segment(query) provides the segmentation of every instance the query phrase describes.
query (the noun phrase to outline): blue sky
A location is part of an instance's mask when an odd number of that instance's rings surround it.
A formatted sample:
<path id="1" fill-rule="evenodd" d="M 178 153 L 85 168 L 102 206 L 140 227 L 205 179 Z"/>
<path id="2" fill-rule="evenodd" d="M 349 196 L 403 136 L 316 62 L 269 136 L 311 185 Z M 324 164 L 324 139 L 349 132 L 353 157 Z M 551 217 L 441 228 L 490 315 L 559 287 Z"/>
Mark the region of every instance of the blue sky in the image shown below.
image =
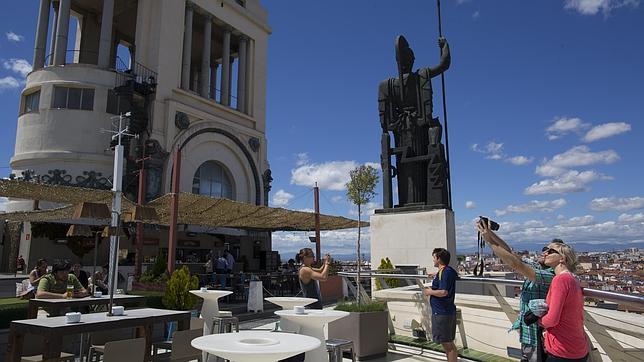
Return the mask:
<path id="1" fill-rule="evenodd" d="M 453 200 L 457 223 L 457 247 L 462 250 L 474 245 L 473 218 L 486 214 L 502 223 L 501 233 L 512 245 L 530 247 L 557 236 L 572 243 L 596 244 L 598 249 L 644 245 L 644 194 L 642 183 L 644 92 L 644 11 L 639 0 L 565 0 L 557 1 L 443 0 L 443 31 L 450 44 L 453 60 L 446 76 Z M 434 65 L 438 62 L 436 7 L 435 1 L 264 1 L 273 31 L 269 44 L 267 103 L 267 129 L 269 160 L 274 177 L 271 205 L 299 209 L 313 209 L 312 183 L 317 181 L 321 187 L 321 212 L 356 217 L 355 210 L 346 200 L 344 186 L 350 169 L 362 163 L 379 163 L 380 134 L 376 94 L 378 82 L 396 74 L 393 38 L 403 33 L 416 54 L 416 67 Z M 0 16 L 0 120 L 3 125 L 0 143 L 0 173 L 6 177 L 14 145 L 18 101 L 27 63 L 31 62 L 38 1 L 13 1 Z M 322 233 L 323 252 L 349 254 L 354 250 L 356 231 Z M 275 233 L 273 246 L 287 256 L 309 244 L 306 233 Z M 442 118 L 440 80 L 435 79 L 435 114 Z M 369 211 L 383 204 L 380 185 Z"/>

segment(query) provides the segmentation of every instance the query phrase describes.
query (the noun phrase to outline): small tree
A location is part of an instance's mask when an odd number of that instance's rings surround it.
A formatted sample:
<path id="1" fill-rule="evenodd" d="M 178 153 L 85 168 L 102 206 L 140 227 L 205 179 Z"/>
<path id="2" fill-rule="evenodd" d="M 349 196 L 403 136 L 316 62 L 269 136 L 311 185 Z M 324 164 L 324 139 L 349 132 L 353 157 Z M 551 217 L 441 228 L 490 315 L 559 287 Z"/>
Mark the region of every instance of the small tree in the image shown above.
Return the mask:
<path id="1" fill-rule="evenodd" d="M 171 276 L 166 288 L 165 293 L 162 299 L 162 303 L 166 308 L 174 310 L 190 310 L 197 304 L 197 297 L 193 295 L 188 291 L 198 289 L 199 284 L 199 280 L 197 276 L 191 276 L 187 266 L 183 266 L 183 267 L 174 271 Z"/>
<path id="2" fill-rule="evenodd" d="M 378 172 L 373 166 L 362 165 L 350 171 L 350 181 L 346 184 L 347 190 L 347 198 L 358 207 L 358 228 L 357 251 L 357 271 L 358 293 L 356 297 L 359 305 L 361 301 L 360 299 L 361 257 L 361 220 L 362 206 L 368 203 L 376 195 L 375 190 L 378 180 Z"/>

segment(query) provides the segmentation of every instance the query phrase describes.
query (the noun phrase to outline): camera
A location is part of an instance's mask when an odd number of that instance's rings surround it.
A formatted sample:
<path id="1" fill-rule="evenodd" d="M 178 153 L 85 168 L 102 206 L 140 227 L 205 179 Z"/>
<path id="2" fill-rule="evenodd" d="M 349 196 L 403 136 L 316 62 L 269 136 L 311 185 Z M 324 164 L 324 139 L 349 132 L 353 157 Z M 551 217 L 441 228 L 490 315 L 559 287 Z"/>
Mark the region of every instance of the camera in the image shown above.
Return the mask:
<path id="1" fill-rule="evenodd" d="M 489 221 L 490 229 L 493 231 L 498 231 L 500 227 L 500 225 L 496 222 L 492 220 L 490 220 L 486 217 L 482 216 L 479 216 L 479 222 L 485 224 L 483 225 L 488 225 L 488 221 Z"/>

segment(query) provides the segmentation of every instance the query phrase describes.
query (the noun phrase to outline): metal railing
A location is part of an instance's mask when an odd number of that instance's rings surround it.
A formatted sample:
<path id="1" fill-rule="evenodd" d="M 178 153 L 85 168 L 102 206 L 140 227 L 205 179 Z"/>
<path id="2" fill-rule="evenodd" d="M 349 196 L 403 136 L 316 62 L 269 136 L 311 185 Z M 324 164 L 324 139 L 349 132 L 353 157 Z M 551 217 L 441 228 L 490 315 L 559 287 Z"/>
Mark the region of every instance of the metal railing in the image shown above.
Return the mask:
<path id="1" fill-rule="evenodd" d="M 644 332 L 642 332 L 641 323 L 630 321 L 626 318 L 621 318 L 600 312 L 596 309 L 584 309 L 585 326 L 593 360 L 603 360 L 607 358 L 614 361 L 639 360 L 644 360 Z M 516 320 L 518 313 L 499 292 L 499 285 L 505 285 L 519 287 L 523 284 L 523 280 L 517 280 L 489 277 L 474 277 L 464 276 L 459 278 L 457 282 L 475 283 L 485 285 L 487 290 L 496 300 L 501 309 L 497 310 L 503 312 L 511 323 Z M 626 294 L 589 288 L 583 288 L 583 295 L 587 298 L 599 299 L 633 307 L 639 310 L 644 309 L 644 296 L 632 294 Z M 390 289 L 385 279 L 407 280 L 408 287 L 415 285 L 419 287 L 419 293 L 425 286 L 425 282 L 430 278 L 426 275 L 406 274 L 390 274 L 398 270 L 389 270 L 384 272 L 380 270 L 361 271 L 361 279 L 367 279 L 376 278 L 384 289 Z M 348 288 L 354 295 L 361 294 L 362 298 L 370 298 L 365 289 L 358 283 L 353 283 L 357 278 L 357 272 L 339 272 Z M 428 299 L 421 296 L 410 299 L 394 296 L 379 296 L 379 300 L 391 302 L 406 302 L 413 301 L 422 305 L 421 312 L 426 314 Z M 465 332 L 465 326 L 458 325 L 464 347 L 466 347 L 465 337 L 477 340 Z M 476 303 L 471 301 L 463 303 L 457 301 L 457 305 L 466 308 L 479 308 Z M 498 349 L 513 350 L 508 346 L 493 346 Z M 642 318 L 633 314 L 635 320 Z M 621 334 L 629 338 L 617 337 Z M 487 311 L 489 307 L 480 306 Z M 390 320 L 390 331 L 393 326 Z M 462 318 L 460 323 L 465 324 Z M 480 321 L 471 323 L 480 324 Z"/>
<path id="2" fill-rule="evenodd" d="M 589 288 L 582 288 L 584 297 L 599 299 L 607 301 L 631 305 L 637 307 L 644 309 L 644 296 L 606 291 Z M 361 278 L 365 279 L 368 278 L 413 280 L 418 285 L 418 281 L 425 281 L 429 277 L 425 275 L 403 274 L 395 274 L 381 273 L 381 269 L 377 271 L 361 271 Z M 473 282 L 483 284 L 521 286 L 524 281 L 487 277 L 472 277 L 464 276 L 457 279 L 457 282 Z M 352 272 L 339 272 L 338 275 L 355 279 L 358 273 Z"/>

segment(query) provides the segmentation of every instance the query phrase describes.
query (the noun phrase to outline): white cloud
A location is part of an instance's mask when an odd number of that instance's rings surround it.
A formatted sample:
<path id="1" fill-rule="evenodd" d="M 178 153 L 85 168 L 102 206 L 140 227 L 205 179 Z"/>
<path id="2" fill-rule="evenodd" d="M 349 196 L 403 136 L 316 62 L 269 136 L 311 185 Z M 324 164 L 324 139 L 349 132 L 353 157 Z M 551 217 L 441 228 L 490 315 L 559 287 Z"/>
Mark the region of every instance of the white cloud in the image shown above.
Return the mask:
<path id="1" fill-rule="evenodd" d="M 296 211 L 311 213 L 315 213 L 315 210 L 311 208 L 302 208 L 304 209 L 299 209 Z"/>
<path id="2" fill-rule="evenodd" d="M 553 200 L 549 201 L 542 201 L 534 200 L 524 204 L 512 205 L 508 205 L 503 209 L 494 211 L 497 216 L 503 216 L 512 213 L 542 212 L 551 212 L 564 206 L 567 204 L 566 200 L 562 198 Z"/>
<path id="3" fill-rule="evenodd" d="M 498 143 L 491 141 L 486 144 L 486 145 L 482 147 L 478 144 L 474 144 L 470 147 L 473 151 L 486 154 L 488 159 L 492 159 L 496 160 L 500 159 L 504 157 L 503 148 L 503 143 Z"/>
<path id="4" fill-rule="evenodd" d="M 508 158 L 507 157 L 506 161 L 515 165 L 522 166 L 520 165 L 525 165 L 530 163 L 534 160 L 533 159 L 532 157 L 520 156 L 516 156 Z"/>
<path id="5" fill-rule="evenodd" d="M 11 41 L 12 42 L 20 42 L 24 40 L 24 36 L 18 34 L 11 31 L 10 31 L 6 33 L 5 32 L 7 40 Z"/>
<path id="6" fill-rule="evenodd" d="M 524 190 L 524 194 L 530 195 L 545 194 L 563 194 L 577 192 L 587 191 L 590 189 L 586 184 L 599 179 L 607 180 L 612 178 L 593 171 L 584 171 L 582 172 L 571 170 L 554 178 L 543 180 L 533 184 Z"/>
<path id="7" fill-rule="evenodd" d="M 334 203 L 340 203 L 346 200 L 346 198 L 342 196 L 337 195 L 332 197 L 331 200 Z"/>
<path id="8" fill-rule="evenodd" d="M 601 11 L 604 15 L 608 15 L 612 10 L 626 6 L 633 8 L 638 7 L 640 0 L 564 0 L 564 8 L 574 10 L 583 15 L 595 15 Z"/>
<path id="9" fill-rule="evenodd" d="M 321 189 L 338 191 L 342 191 L 346 189 L 346 184 L 350 179 L 349 172 L 359 166 L 360 164 L 355 161 L 331 161 L 319 164 L 313 163 L 308 163 L 308 158 L 302 158 L 302 163 L 298 162 L 296 165 L 297 167 L 291 171 L 291 179 L 289 183 L 302 186 L 313 187 L 316 182 Z M 378 169 L 381 167 L 377 164 L 372 162 L 365 163 Z"/>
<path id="10" fill-rule="evenodd" d="M 306 164 L 309 162 L 308 153 L 304 152 L 303 153 L 299 153 L 296 155 L 297 159 L 296 162 L 296 166 L 301 166 Z"/>
<path id="11" fill-rule="evenodd" d="M 369 202 L 365 205 L 362 205 L 361 208 L 362 216 L 362 220 L 367 220 L 369 215 L 370 215 L 374 214 L 376 209 L 382 209 L 382 205 L 381 203 L 373 202 Z M 358 211 L 357 206 L 353 205 L 351 209 L 349 211 L 349 215 L 350 215 L 357 218 L 358 216 Z"/>
<path id="12" fill-rule="evenodd" d="M 473 11 L 472 18 L 474 19 L 478 19 L 480 17 L 480 13 L 479 11 L 475 11 L 474 13 Z"/>
<path id="13" fill-rule="evenodd" d="M 476 208 L 476 203 L 473 201 L 466 201 L 465 206 L 468 209 L 472 209 Z"/>
<path id="14" fill-rule="evenodd" d="M 579 118 L 555 118 L 553 124 L 546 129 L 546 135 L 549 140 L 555 140 L 560 138 L 570 133 L 579 133 L 580 131 L 589 127 L 589 123 L 585 123 Z"/>
<path id="15" fill-rule="evenodd" d="M 366 166 L 370 166 L 377 170 L 381 170 L 381 165 L 380 163 L 370 162 L 366 162 L 365 164 Z"/>
<path id="16" fill-rule="evenodd" d="M 510 156 L 506 155 L 503 148 L 505 144 L 491 141 L 484 146 L 477 144 L 471 144 L 470 149 L 475 152 L 486 154 L 486 159 L 497 160 L 503 160 L 506 162 L 516 165 L 524 165 L 532 162 L 534 158 L 525 156 Z"/>
<path id="17" fill-rule="evenodd" d="M 640 222 L 644 222 L 644 213 L 630 214 L 622 213 L 624 214 L 619 215 L 618 220 L 619 222 L 626 223 Z"/>
<path id="18" fill-rule="evenodd" d="M 631 130 L 631 125 L 627 123 L 623 122 L 613 122 L 611 123 L 607 123 L 596 126 L 587 132 L 583 139 L 586 142 L 592 142 L 597 140 L 614 136 L 623 133 L 627 132 Z"/>
<path id="19" fill-rule="evenodd" d="M 626 211 L 644 208 L 644 197 L 633 197 L 625 198 L 607 197 L 602 198 L 596 198 L 591 201 L 589 206 L 591 210 L 598 211 L 606 211 L 611 210 L 622 211 Z"/>
<path id="20" fill-rule="evenodd" d="M 583 216 L 573 217 L 563 222 L 562 225 L 571 226 L 583 226 L 592 224 L 595 218 L 591 215 L 585 215 Z"/>
<path id="21" fill-rule="evenodd" d="M 19 59 L 13 58 L 8 60 L 3 60 L 3 64 L 4 68 L 12 71 L 19 74 L 23 77 L 26 77 L 32 70 L 32 65 L 28 61 L 24 59 Z"/>
<path id="22" fill-rule="evenodd" d="M 322 254 L 330 253 L 332 257 L 340 254 L 347 255 L 355 255 L 358 231 L 356 229 L 344 229 L 346 230 L 326 231 L 322 231 L 320 237 Z M 282 261 L 284 262 L 290 258 L 294 258 L 295 254 L 302 248 L 309 247 L 314 247 L 314 244 L 309 241 L 308 237 L 314 235 L 313 233 L 299 232 L 274 232 L 272 235 L 272 241 L 273 249 L 280 251 Z M 370 237 L 369 228 L 361 228 L 361 252 L 367 254 L 370 252 Z"/>
<path id="23" fill-rule="evenodd" d="M 619 155 L 613 150 L 602 151 L 598 152 L 592 152 L 587 146 L 583 145 L 574 147 L 560 154 L 555 155 L 549 160 L 544 160 L 541 165 L 537 166 L 536 170 L 536 174 L 547 177 L 559 176 L 567 172 L 569 168 L 581 166 L 587 166 L 595 164 L 612 164 L 620 159 Z"/>
<path id="24" fill-rule="evenodd" d="M 289 203 L 294 197 L 294 195 L 287 192 L 282 189 L 279 189 L 273 196 L 271 202 L 272 206 L 277 207 L 286 207 Z"/>
<path id="25" fill-rule="evenodd" d="M 0 197 L 0 212 L 4 212 L 6 211 L 6 207 L 9 200 L 5 197 Z"/>
<path id="26" fill-rule="evenodd" d="M 6 89 L 11 89 L 20 87 L 21 83 L 15 78 L 11 76 L 6 76 L 8 77 L 0 78 L 0 91 Z"/>

